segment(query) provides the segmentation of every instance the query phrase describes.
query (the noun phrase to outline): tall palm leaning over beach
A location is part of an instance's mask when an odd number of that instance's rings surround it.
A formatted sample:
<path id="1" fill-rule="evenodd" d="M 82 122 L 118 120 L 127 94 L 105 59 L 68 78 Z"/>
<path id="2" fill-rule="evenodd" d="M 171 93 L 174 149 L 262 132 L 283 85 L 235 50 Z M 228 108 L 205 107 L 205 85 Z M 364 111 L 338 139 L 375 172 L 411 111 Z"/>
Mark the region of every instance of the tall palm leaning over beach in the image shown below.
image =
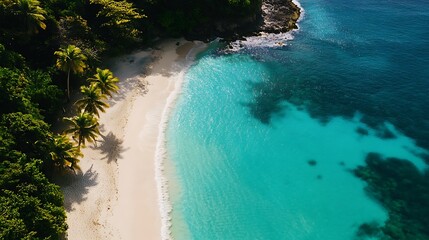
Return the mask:
<path id="1" fill-rule="evenodd" d="M 75 139 L 78 143 L 79 151 L 81 146 L 85 146 L 86 141 L 91 142 L 95 142 L 98 135 L 100 135 L 99 128 L 99 124 L 96 118 L 90 113 L 82 111 L 78 115 L 70 118 L 63 118 L 69 125 L 70 123 L 70 128 L 63 132 L 67 134 L 72 134 L 73 139 Z"/>
<path id="2" fill-rule="evenodd" d="M 57 57 L 56 66 L 60 69 L 66 72 L 67 72 L 67 96 L 69 100 L 70 98 L 70 90 L 69 83 L 70 75 L 70 71 L 73 71 L 73 73 L 80 73 L 84 71 L 87 66 L 85 62 L 87 58 L 82 52 L 80 48 L 73 45 L 70 45 L 65 48 L 60 48 L 60 50 L 54 53 Z"/>
<path id="3" fill-rule="evenodd" d="M 78 157 L 82 157 L 84 155 L 80 151 L 78 147 L 73 144 L 66 135 L 56 135 L 52 137 L 50 149 L 51 148 L 50 154 L 51 158 L 54 163 L 54 165 L 62 170 L 66 167 L 68 167 L 74 171 L 79 168 L 77 164 L 79 161 Z"/>
<path id="4" fill-rule="evenodd" d="M 46 29 L 46 25 L 44 21 L 47 20 L 45 16 L 47 12 L 42 8 L 40 6 L 40 2 L 37 0 L 17 0 L 15 4 L 16 8 L 15 14 L 21 17 L 25 22 L 28 34 L 37 33 L 39 28 L 43 29 L 44 30 Z"/>
<path id="5" fill-rule="evenodd" d="M 106 95 L 102 94 L 100 89 L 98 88 L 93 84 L 89 85 L 91 86 L 83 86 L 81 87 L 81 91 L 84 97 L 75 102 L 79 110 L 83 111 L 99 116 L 99 111 L 104 112 L 105 112 L 105 108 L 109 107 L 109 105 L 103 101 L 106 100 Z"/>
<path id="6" fill-rule="evenodd" d="M 120 88 L 116 85 L 119 81 L 118 77 L 114 77 L 112 72 L 108 69 L 104 69 L 96 68 L 96 73 L 93 78 L 89 78 L 88 81 L 95 85 L 96 87 L 100 89 L 102 93 L 107 95 L 112 97 L 112 93 L 117 92 Z"/>

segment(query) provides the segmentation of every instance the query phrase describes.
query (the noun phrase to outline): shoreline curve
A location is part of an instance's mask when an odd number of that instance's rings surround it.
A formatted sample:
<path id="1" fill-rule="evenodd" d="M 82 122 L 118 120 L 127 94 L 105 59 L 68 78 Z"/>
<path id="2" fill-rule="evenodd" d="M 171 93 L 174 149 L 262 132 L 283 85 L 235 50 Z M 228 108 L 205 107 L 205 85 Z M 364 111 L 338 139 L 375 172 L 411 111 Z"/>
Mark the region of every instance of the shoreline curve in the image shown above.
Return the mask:
<path id="1" fill-rule="evenodd" d="M 171 232 L 171 215 L 172 207 L 168 190 L 168 178 L 163 174 L 164 168 L 164 162 L 166 159 L 167 150 L 165 145 L 166 141 L 166 131 L 171 113 L 182 90 L 185 79 L 185 74 L 194 62 L 196 55 L 205 49 L 207 45 L 201 42 L 197 43 L 193 42 L 193 46 L 186 53 L 186 55 L 182 56 L 184 63 L 175 83 L 174 89 L 169 95 L 161 117 L 161 121 L 159 125 L 158 141 L 157 141 L 155 161 L 155 177 L 157 182 L 158 192 L 158 198 L 161 215 L 161 240 L 168 240 L 173 239 Z"/>

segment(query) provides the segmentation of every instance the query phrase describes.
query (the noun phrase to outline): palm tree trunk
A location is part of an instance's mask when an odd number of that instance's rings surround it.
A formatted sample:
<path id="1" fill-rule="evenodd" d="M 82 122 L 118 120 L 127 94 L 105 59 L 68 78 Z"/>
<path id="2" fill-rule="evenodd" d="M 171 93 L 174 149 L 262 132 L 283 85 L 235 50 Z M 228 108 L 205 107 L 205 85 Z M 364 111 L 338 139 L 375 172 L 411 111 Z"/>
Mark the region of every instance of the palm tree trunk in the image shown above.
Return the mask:
<path id="1" fill-rule="evenodd" d="M 71 70 L 69 67 L 68 71 L 67 80 L 67 98 L 69 102 L 70 100 L 70 89 L 69 91 L 70 87 L 69 85 L 70 70 Z"/>
<path id="2" fill-rule="evenodd" d="M 75 171 L 74 168 L 74 162 L 71 162 L 70 169 L 73 169 L 71 170 Z"/>
<path id="3" fill-rule="evenodd" d="M 82 139 L 80 135 L 79 137 L 78 145 L 78 149 L 80 152 L 80 146 L 81 148 Z"/>

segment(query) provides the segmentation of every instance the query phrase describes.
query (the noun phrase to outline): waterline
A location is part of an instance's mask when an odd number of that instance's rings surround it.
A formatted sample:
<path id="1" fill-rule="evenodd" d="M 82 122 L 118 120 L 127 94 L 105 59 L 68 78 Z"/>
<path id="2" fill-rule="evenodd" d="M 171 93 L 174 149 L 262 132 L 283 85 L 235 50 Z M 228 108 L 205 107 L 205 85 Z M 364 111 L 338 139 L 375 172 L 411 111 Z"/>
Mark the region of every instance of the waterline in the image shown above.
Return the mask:
<path id="1" fill-rule="evenodd" d="M 186 72 L 192 64 L 196 55 L 197 54 L 205 49 L 206 45 L 202 43 L 198 42 L 195 46 L 191 48 L 184 58 L 185 61 L 178 66 L 177 67 L 181 69 L 173 79 L 174 85 L 174 89 L 167 98 L 165 107 L 164 107 L 158 129 L 158 140 L 156 145 L 155 166 L 155 176 L 157 184 L 158 196 L 158 202 L 161 214 L 161 240 L 167 240 L 172 239 L 171 230 L 171 218 L 170 214 L 172 210 L 172 206 L 169 195 L 168 186 L 168 180 L 164 173 L 164 162 L 167 157 L 167 151 L 165 147 L 166 139 L 166 131 L 168 124 L 168 120 L 175 103 L 182 90 L 182 86 L 184 81 L 184 76 Z"/>

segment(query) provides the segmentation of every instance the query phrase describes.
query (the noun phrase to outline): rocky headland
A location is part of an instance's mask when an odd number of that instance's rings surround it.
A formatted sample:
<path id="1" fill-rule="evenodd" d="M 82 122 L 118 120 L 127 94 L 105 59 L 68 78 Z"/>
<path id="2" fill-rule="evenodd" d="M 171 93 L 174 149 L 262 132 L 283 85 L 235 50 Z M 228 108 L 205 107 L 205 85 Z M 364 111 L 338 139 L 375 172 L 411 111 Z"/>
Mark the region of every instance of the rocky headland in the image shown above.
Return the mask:
<path id="1" fill-rule="evenodd" d="M 260 11 L 253 15 L 238 19 L 225 19 L 219 20 L 210 25 L 202 25 L 185 35 L 186 38 L 190 40 L 197 40 L 210 41 L 218 37 L 220 37 L 228 41 L 232 41 L 249 36 L 257 36 L 263 33 L 280 33 L 289 31 L 297 28 L 296 23 L 300 16 L 301 12 L 299 7 L 291 0 L 263 0 Z"/>
<path id="2" fill-rule="evenodd" d="M 299 18 L 301 13 L 299 8 L 293 1 L 289 0 L 263 0 L 261 11 L 262 15 L 262 21 L 257 27 L 256 31 L 260 32 L 273 33 L 287 32 L 287 31 L 298 28 L 297 27 L 296 23 Z"/>

